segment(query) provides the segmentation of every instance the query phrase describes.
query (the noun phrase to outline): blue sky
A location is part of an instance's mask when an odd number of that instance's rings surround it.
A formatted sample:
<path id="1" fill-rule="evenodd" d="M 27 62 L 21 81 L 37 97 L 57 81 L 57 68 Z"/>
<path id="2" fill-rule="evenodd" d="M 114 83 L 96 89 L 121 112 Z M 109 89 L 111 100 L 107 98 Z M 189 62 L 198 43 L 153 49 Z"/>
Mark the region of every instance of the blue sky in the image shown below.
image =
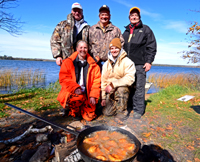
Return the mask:
<path id="1" fill-rule="evenodd" d="M 82 6 L 85 19 L 91 26 L 99 22 L 98 11 L 101 6 L 105 4 L 109 6 L 111 11 L 111 21 L 115 26 L 119 27 L 122 33 L 124 32 L 124 26 L 129 24 L 128 14 L 131 7 L 136 6 L 141 9 L 141 20 L 153 30 L 157 41 L 158 51 L 154 63 L 159 64 L 188 65 L 186 60 L 183 60 L 178 52 L 189 49 L 186 47 L 188 46 L 186 33 L 190 23 L 195 21 L 199 22 L 200 18 L 200 13 L 192 12 L 189 10 L 200 10 L 200 0 L 192 0 L 188 1 L 176 0 L 145 0 L 139 1 L 131 0 L 133 1 L 125 0 L 100 0 L 102 1 L 82 0 L 77 1 L 71 0 L 19 0 L 19 6 L 9 11 L 14 14 L 16 18 L 21 18 L 25 23 L 23 27 L 24 34 L 16 37 L 11 36 L 10 34 L 0 29 L 0 56 L 4 55 L 16 57 L 31 58 L 37 58 L 52 59 L 52 56 L 50 48 L 50 38 L 55 27 L 60 21 L 65 20 L 67 15 L 71 12 L 71 4 L 78 1 Z"/>

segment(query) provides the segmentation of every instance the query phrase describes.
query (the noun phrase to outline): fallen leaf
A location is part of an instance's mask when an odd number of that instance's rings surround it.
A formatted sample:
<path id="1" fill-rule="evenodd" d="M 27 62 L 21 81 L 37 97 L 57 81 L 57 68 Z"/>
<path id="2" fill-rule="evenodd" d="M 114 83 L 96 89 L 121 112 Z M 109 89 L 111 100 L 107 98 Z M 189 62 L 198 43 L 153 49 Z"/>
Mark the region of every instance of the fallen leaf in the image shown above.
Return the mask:
<path id="1" fill-rule="evenodd" d="M 162 129 L 164 128 L 158 127 L 157 126 L 156 131 L 159 131 L 164 132 L 166 130 Z"/>
<path id="2" fill-rule="evenodd" d="M 166 134 L 164 133 L 161 135 L 164 137 L 166 137 Z"/>
<path id="3" fill-rule="evenodd" d="M 165 129 L 170 130 L 174 129 L 170 126 L 169 126 Z"/>
<path id="4" fill-rule="evenodd" d="M 196 158 L 194 158 L 195 162 L 200 162 L 200 159 Z"/>
<path id="5" fill-rule="evenodd" d="M 14 145 L 10 147 L 9 151 L 11 152 L 15 150 L 16 149 L 16 145 L 15 147 Z"/>
<path id="6" fill-rule="evenodd" d="M 10 156 L 11 155 L 7 154 L 2 158 L 6 158 Z"/>
<path id="7" fill-rule="evenodd" d="M 151 134 L 151 132 L 147 133 L 143 133 L 143 134 L 147 139 Z"/>
<path id="8" fill-rule="evenodd" d="M 146 144 L 147 140 L 143 138 L 142 140 L 143 140 Z"/>
<path id="9" fill-rule="evenodd" d="M 193 146 L 187 146 L 187 149 L 191 150 L 191 151 L 195 149 Z"/>

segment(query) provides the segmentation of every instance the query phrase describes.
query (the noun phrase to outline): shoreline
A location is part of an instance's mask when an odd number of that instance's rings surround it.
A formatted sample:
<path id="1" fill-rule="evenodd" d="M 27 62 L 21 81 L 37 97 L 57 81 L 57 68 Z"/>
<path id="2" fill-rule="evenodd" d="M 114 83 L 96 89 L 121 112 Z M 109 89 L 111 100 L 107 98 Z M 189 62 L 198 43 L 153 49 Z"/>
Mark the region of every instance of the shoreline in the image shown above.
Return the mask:
<path id="1" fill-rule="evenodd" d="M 38 59 L 24 58 L 19 58 L 5 59 L 1 59 L 0 57 L 0 61 L 3 60 L 13 60 L 28 61 L 42 61 L 46 62 L 44 61 L 49 62 L 55 62 L 55 59 Z M 195 65 L 197 66 L 193 65 L 179 65 L 165 64 L 152 64 L 152 66 L 159 66 L 174 67 L 181 67 L 196 68 L 200 68 L 200 65 Z"/>

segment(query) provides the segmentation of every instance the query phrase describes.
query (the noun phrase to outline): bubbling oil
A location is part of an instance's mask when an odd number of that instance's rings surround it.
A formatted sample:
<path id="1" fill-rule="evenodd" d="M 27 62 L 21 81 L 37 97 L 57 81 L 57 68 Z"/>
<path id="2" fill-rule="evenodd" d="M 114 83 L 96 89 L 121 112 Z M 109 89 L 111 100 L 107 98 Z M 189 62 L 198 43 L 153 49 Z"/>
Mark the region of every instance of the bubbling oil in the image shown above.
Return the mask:
<path id="1" fill-rule="evenodd" d="M 128 159 L 136 154 L 134 153 L 136 147 L 134 141 L 133 141 L 126 135 L 122 133 L 115 131 L 101 130 L 103 131 L 97 131 L 89 135 L 83 140 L 81 148 L 82 146 L 86 152 L 84 153 L 90 157 L 95 158 L 99 160 L 106 161 L 122 161 Z"/>

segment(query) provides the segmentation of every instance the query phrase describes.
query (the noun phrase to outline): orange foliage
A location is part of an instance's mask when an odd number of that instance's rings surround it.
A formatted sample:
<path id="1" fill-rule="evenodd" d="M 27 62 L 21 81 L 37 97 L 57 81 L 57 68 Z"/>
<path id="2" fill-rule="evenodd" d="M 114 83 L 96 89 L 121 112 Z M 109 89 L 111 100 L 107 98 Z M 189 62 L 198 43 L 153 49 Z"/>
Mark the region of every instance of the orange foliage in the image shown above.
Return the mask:
<path id="1" fill-rule="evenodd" d="M 200 50 L 199 52 L 200 48 L 199 38 L 200 30 L 200 25 L 196 22 L 194 22 L 192 26 L 188 28 L 188 33 L 187 31 L 186 35 L 190 34 L 190 40 L 189 38 L 190 44 L 189 42 L 188 48 L 190 48 L 190 50 L 188 51 L 183 51 L 177 53 L 183 53 L 182 58 L 184 59 L 188 59 L 188 63 L 200 63 Z"/>
<path id="2" fill-rule="evenodd" d="M 151 134 L 151 132 L 147 133 L 143 133 L 143 134 L 147 139 Z"/>

